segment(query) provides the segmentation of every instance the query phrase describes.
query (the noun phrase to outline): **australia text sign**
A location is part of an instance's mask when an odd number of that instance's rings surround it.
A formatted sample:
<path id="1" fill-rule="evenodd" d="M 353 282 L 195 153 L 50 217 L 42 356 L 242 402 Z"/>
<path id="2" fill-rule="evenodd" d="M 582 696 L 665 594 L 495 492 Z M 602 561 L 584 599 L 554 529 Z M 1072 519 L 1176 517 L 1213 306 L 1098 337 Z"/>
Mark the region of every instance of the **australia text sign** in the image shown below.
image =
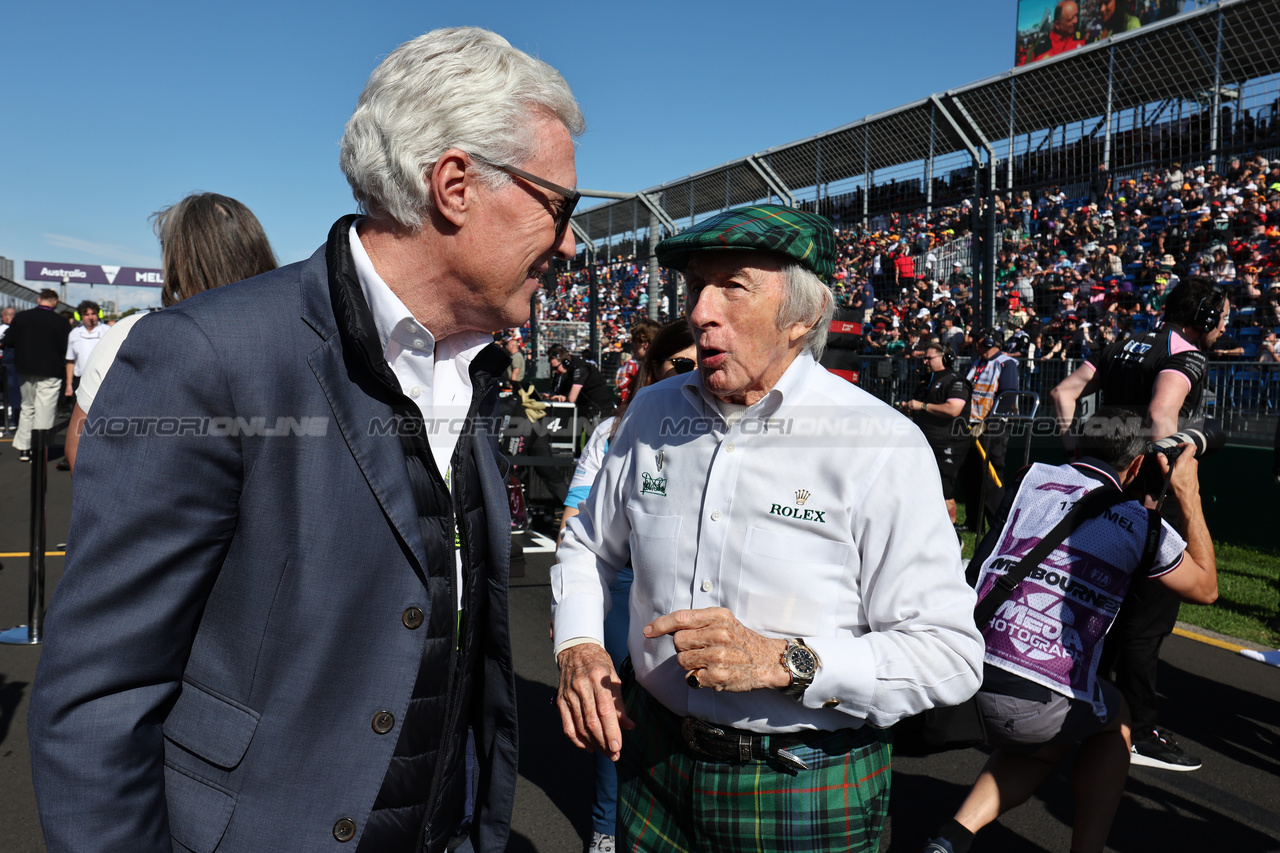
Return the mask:
<path id="1" fill-rule="evenodd" d="M 161 287 L 164 283 L 162 270 L 157 269 L 139 268 L 108 265 L 95 265 L 26 261 L 24 275 L 26 281 L 62 282 L 65 278 L 69 283 Z"/>

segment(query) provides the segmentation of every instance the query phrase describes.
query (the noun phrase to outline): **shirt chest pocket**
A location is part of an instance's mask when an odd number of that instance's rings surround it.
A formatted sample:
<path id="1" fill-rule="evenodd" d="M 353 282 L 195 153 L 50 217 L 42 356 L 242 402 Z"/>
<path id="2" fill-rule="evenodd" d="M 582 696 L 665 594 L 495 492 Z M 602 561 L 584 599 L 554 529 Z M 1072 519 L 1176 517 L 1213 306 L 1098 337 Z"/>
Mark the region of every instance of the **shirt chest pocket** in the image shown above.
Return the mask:
<path id="1" fill-rule="evenodd" d="M 674 595 L 679 537 L 682 520 L 680 516 L 653 515 L 634 509 L 628 509 L 628 517 L 631 525 L 630 546 L 635 579 L 631 590 L 633 613 L 660 615 L 669 612 Z"/>
<path id="2" fill-rule="evenodd" d="M 818 537 L 778 533 L 749 526 L 743 547 L 738 598 L 741 619 L 747 626 L 763 633 L 784 636 L 830 635 L 835 629 L 835 617 L 842 604 L 848 604 L 855 591 L 845 587 L 846 567 L 851 551 L 850 544 Z"/>

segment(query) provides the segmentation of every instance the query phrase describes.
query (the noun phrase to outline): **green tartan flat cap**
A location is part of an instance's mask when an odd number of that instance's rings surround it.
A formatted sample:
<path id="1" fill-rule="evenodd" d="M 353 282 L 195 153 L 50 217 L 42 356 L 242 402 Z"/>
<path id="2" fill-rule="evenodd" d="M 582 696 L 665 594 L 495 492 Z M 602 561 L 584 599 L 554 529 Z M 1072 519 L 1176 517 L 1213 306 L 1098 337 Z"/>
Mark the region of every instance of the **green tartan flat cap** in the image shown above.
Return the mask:
<path id="1" fill-rule="evenodd" d="M 825 280 L 834 274 L 836 245 L 832 223 L 823 216 L 789 207 L 769 204 L 761 204 L 734 209 L 714 216 L 660 242 L 656 248 L 657 259 L 662 266 L 683 272 L 692 253 L 707 250 L 723 250 L 728 249 L 773 251 L 787 256 L 803 265 Z"/>

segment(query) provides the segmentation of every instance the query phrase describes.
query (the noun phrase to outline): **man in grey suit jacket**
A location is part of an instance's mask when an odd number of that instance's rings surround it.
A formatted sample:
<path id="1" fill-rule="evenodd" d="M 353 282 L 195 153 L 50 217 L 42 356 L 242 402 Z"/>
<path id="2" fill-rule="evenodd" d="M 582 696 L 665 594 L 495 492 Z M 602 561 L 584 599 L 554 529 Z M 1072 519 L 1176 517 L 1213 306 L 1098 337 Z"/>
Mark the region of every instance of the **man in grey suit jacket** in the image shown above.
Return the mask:
<path id="1" fill-rule="evenodd" d="M 342 217 L 310 260 L 186 300 L 138 323 L 107 375 L 86 426 L 76 473 L 67 569 L 52 599 L 30 713 L 33 775 L 50 851 L 505 850 L 516 774 L 516 729 L 506 590 L 509 519 L 494 425 L 497 380 L 509 362 L 488 333 L 525 322 L 531 297 L 554 257 L 574 254 L 568 219 L 577 196 L 572 136 L 582 132 L 581 112 L 558 72 L 481 29 L 437 30 L 399 47 L 373 74 L 346 129 L 340 162 L 365 215 Z"/>

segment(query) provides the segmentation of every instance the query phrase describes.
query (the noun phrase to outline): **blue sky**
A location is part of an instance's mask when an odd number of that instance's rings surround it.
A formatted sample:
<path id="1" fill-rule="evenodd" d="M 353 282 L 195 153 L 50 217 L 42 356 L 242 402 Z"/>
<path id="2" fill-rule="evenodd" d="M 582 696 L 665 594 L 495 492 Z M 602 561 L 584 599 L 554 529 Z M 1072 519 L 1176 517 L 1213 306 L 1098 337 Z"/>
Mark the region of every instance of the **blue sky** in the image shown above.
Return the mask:
<path id="1" fill-rule="evenodd" d="M 301 260 L 315 251 L 335 219 L 355 208 L 336 159 L 343 128 L 369 72 L 398 44 L 438 26 L 485 26 L 558 68 L 573 87 L 589 123 L 576 159 L 580 186 L 624 192 L 642 189 L 1007 70 L 1012 64 L 1017 2 L 756 2 L 543 3 L 521 2 L 271 2 L 176 3 L 76 1 L 10 4 L 0 76 L 5 82 L 5 129 L 0 138 L 0 255 L 13 259 L 21 282 L 23 260 L 159 267 L 159 249 L 147 216 L 192 191 L 214 191 L 238 198 L 258 214 L 282 264 Z M 155 289 L 70 285 L 68 299 L 118 300 L 121 308 L 159 303 Z"/>

